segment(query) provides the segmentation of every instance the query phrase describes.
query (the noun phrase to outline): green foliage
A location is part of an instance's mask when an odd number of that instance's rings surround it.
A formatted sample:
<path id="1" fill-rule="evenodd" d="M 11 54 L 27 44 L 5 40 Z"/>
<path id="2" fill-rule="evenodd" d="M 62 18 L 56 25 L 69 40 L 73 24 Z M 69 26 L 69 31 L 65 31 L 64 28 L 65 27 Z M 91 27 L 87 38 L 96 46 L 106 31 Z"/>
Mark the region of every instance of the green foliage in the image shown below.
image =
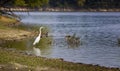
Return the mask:
<path id="1" fill-rule="evenodd" d="M 85 6 L 89 8 L 120 8 L 120 0 L 86 0 L 85 2 Z"/>
<path id="2" fill-rule="evenodd" d="M 6 7 L 11 6 L 17 6 L 18 8 L 18 6 L 22 7 L 20 6 L 24 7 L 39 8 L 40 7 L 44 8 L 45 7 L 51 7 L 55 8 L 53 7 L 62 8 L 82 8 L 80 7 L 85 8 L 120 8 L 120 0 L 2 0 L 0 1 L 0 5 L 1 7 L 8 6 Z"/>
<path id="3" fill-rule="evenodd" d="M 83 6 L 85 2 L 85 0 L 77 0 L 78 6 Z"/>
<path id="4" fill-rule="evenodd" d="M 40 7 L 44 6 L 48 4 L 49 0 L 27 0 L 25 1 L 28 7 L 33 7 L 31 8 L 36 7 Z"/>
<path id="5" fill-rule="evenodd" d="M 39 0 L 28 0 L 28 2 L 26 2 L 28 6 L 32 7 L 41 6 L 41 4 Z"/>
<path id="6" fill-rule="evenodd" d="M 50 0 L 49 4 L 50 2 L 50 6 L 55 7 L 62 7 L 67 8 L 65 7 L 70 8 L 68 7 L 78 8 L 80 6 L 84 6 L 84 4 L 86 0 Z"/>
<path id="7" fill-rule="evenodd" d="M 26 6 L 25 1 L 23 0 L 15 0 L 14 5 L 17 6 Z"/>

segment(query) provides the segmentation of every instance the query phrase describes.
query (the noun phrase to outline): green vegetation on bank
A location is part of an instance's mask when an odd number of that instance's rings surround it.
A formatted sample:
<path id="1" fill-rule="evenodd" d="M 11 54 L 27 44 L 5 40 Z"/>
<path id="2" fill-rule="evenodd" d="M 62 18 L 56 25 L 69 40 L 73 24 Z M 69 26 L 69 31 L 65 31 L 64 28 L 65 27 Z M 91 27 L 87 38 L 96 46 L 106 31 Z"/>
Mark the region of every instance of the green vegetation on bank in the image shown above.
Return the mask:
<path id="1" fill-rule="evenodd" d="M 9 25 L 15 23 L 17 21 L 15 19 L 5 16 L 0 16 L 0 25 Z"/>
<path id="2" fill-rule="evenodd" d="M 19 63 L 19 64 L 27 66 L 29 69 L 33 69 L 37 67 L 41 68 L 44 67 L 42 68 L 46 67 L 50 69 L 48 70 L 44 70 L 47 71 L 53 71 L 52 69 L 54 69 L 54 71 L 116 71 L 120 71 L 120 69 L 114 68 L 108 68 L 102 67 L 95 65 L 97 66 L 83 64 L 79 64 L 68 62 L 63 61 L 60 59 L 49 59 L 41 57 L 29 56 L 20 54 L 19 51 L 14 52 L 10 51 L 5 51 L 7 50 L 0 49 L 0 55 L 1 53 L 0 58 L 1 56 L 0 60 L 0 64 L 8 64 L 12 62 L 13 63 Z"/>

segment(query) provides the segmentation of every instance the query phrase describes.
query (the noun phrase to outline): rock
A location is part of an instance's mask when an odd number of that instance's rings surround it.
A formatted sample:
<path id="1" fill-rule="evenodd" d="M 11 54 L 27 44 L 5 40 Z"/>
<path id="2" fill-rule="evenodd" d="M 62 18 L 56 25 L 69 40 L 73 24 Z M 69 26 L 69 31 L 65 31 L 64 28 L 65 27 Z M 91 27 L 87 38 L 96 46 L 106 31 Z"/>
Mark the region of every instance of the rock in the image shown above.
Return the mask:
<path id="1" fill-rule="evenodd" d="M 120 38 L 118 38 L 117 41 L 120 46 Z"/>
<path id="2" fill-rule="evenodd" d="M 80 42 L 80 38 L 78 36 L 77 38 L 75 34 L 71 35 L 73 36 L 69 35 L 65 36 L 65 38 L 67 42 L 68 45 L 73 46 L 79 46 Z"/>

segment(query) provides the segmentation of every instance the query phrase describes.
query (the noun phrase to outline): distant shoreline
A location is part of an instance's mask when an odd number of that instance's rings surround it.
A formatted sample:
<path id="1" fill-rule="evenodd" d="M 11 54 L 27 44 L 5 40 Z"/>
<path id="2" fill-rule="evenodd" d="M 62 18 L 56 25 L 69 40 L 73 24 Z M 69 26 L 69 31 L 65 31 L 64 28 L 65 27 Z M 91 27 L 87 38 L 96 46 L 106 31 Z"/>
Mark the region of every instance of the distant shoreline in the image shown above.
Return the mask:
<path id="1" fill-rule="evenodd" d="M 66 8 L 38 8 L 40 9 L 36 8 L 38 9 L 26 8 L 19 8 L 21 7 L 9 8 L 10 9 L 6 8 L 2 8 L 1 6 L 0 10 L 4 11 L 8 11 L 19 12 L 32 12 L 36 11 L 41 12 L 120 12 L 120 9 L 116 8 L 110 9 L 89 9 L 91 8 L 87 9 L 80 9 Z"/>

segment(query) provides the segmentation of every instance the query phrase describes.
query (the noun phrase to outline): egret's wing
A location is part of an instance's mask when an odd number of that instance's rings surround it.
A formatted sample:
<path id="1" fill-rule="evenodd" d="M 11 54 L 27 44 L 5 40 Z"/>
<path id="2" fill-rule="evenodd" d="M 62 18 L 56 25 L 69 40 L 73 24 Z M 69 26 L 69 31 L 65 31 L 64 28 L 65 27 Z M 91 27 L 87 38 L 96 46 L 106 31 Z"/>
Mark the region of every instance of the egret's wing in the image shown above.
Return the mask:
<path id="1" fill-rule="evenodd" d="M 34 45 L 40 41 L 40 37 L 38 36 L 35 40 L 33 44 Z"/>

